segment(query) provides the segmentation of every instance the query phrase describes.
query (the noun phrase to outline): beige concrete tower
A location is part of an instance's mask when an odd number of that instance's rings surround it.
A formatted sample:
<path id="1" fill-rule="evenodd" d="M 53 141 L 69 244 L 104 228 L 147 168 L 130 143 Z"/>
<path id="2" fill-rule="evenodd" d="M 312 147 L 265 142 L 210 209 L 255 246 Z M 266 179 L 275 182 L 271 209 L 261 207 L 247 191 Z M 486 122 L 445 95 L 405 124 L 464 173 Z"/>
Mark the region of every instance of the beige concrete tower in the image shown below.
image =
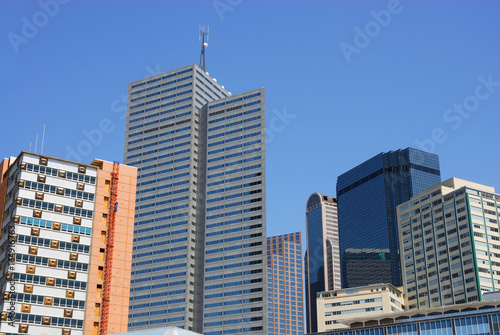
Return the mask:
<path id="1" fill-rule="evenodd" d="M 424 308 L 478 301 L 482 301 L 482 293 L 500 289 L 500 248 L 499 213 L 500 195 L 496 194 L 494 188 L 455 178 L 454 177 L 424 191 L 398 207 L 398 218 L 403 280 L 407 296 L 409 309 Z"/>

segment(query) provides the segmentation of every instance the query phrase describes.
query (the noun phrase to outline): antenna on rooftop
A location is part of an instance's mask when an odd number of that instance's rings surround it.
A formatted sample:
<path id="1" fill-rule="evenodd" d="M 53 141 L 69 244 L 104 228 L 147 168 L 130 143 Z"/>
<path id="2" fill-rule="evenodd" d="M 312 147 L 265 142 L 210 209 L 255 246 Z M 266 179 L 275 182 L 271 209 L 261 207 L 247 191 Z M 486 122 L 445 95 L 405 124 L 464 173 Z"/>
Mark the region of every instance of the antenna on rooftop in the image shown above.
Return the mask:
<path id="1" fill-rule="evenodd" d="M 205 61 L 205 48 L 208 47 L 208 42 L 209 28 L 208 26 L 206 32 L 205 30 L 205 26 L 200 25 L 199 32 L 199 39 L 202 44 L 201 48 L 200 61 L 199 67 L 205 72 L 206 72 Z M 205 39 L 205 35 L 206 37 L 206 42 Z"/>
<path id="2" fill-rule="evenodd" d="M 36 153 L 37 149 L 38 139 L 38 131 L 36 135 L 35 145 L 35 149 L 34 153 Z"/>
<path id="3" fill-rule="evenodd" d="M 44 142 L 45 130 L 46 122 L 44 122 L 43 130 L 42 139 L 41 146 L 41 150 L 40 154 L 43 154 L 43 148 Z"/>

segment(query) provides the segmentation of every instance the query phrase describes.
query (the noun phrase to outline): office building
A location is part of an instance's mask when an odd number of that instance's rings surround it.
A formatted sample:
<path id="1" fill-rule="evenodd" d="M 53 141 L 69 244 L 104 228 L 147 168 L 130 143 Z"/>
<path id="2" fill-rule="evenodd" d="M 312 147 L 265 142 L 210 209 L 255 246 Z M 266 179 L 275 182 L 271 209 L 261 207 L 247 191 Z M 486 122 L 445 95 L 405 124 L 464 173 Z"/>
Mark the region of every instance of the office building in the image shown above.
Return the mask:
<path id="1" fill-rule="evenodd" d="M 344 253 L 344 275 L 346 287 L 357 287 L 366 286 L 373 282 L 378 283 L 383 283 L 390 280 L 391 276 L 390 249 L 346 249 Z"/>
<path id="2" fill-rule="evenodd" d="M 495 335 L 499 334 L 500 324 L 500 300 L 494 301 L 482 302 L 477 302 L 458 305 L 400 312 L 388 313 L 355 318 L 343 321 L 350 325 L 349 329 L 341 329 L 328 331 L 318 334 L 331 335 L 394 335 L 398 334 L 419 335 L 431 335 L 435 334 L 456 335 L 469 335 L 474 334 Z"/>
<path id="3" fill-rule="evenodd" d="M 400 238 L 404 283 L 410 309 L 450 305 L 482 300 L 482 293 L 498 290 L 500 286 L 500 254 L 499 209 L 500 195 L 496 194 L 494 188 L 455 178 L 451 178 L 420 193 L 398 207 L 398 219 L 400 227 Z"/>
<path id="4" fill-rule="evenodd" d="M 307 248 L 305 259 L 306 310 L 307 322 L 307 333 L 317 332 L 316 298 L 318 293 L 325 291 L 339 289 L 341 284 L 340 269 L 339 240 L 337 210 L 337 200 L 334 198 L 315 193 L 309 197 L 306 208 L 306 218 Z"/>
<path id="5" fill-rule="evenodd" d="M 301 232 L 287 234 L 267 238 L 267 260 L 268 324 L 268 335 L 277 335 L 281 334 L 300 335 L 304 334 L 303 292 L 302 285 L 302 251 Z"/>
<path id="6" fill-rule="evenodd" d="M 372 315 L 377 315 L 404 311 L 405 298 L 400 288 L 396 288 L 390 284 L 376 284 L 367 286 L 354 288 L 322 292 L 318 296 L 317 301 L 318 321 L 318 332 L 322 332 L 335 329 L 343 329 L 348 328 L 349 324 L 344 324 L 345 320 L 356 318 L 368 318 Z"/>
<path id="7" fill-rule="evenodd" d="M 23 151 L 17 158 L 4 159 L 0 165 L 0 198 L 2 202 L 2 228 L 0 238 L 0 285 L 4 300 L 0 305 L 1 312 L 0 334 L 16 334 L 20 333 L 57 335 L 64 334 L 99 334 L 123 332 L 127 330 L 128 304 L 129 297 L 136 180 L 136 168 L 95 159 L 90 165 L 82 164 Z"/>
<path id="8" fill-rule="evenodd" d="M 263 333 L 267 324 L 265 199 L 264 88 L 233 96 L 195 64 L 129 83 L 124 162 L 138 168 L 137 201 L 133 253 L 129 331 L 173 326 L 209 335 L 243 332 Z"/>
<path id="9" fill-rule="evenodd" d="M 341 175 L 337 178 L 337 191 L 340 241 L 340 254 L 342 261 L 343 274 L 345 265 L 344 253 L 346 249 L 362 249 L 366 248 L 379 249 L 389 249 L 391 260 L 391 278 L 387 281 L 397 287 L 402 286 L 398 236 L 396 214 L 396 206 L 408 200 L 413 196 L 441 181 L 438 156 L 412 148 L 408 148 L 379 154 Z M 342 288 L 346 287 L 346 278 L 342 277 Z M 374 284 L 378 282 L 370 282 Z"/>

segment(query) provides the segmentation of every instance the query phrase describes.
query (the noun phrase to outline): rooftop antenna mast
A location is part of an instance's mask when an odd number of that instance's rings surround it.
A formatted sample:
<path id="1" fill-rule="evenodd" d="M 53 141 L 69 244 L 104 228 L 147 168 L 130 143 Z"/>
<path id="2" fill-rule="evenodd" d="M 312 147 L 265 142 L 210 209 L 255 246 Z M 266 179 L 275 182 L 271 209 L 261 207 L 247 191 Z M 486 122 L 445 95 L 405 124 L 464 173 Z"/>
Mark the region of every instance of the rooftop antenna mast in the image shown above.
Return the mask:
<path id="1" fill-rule="evenodd" d="M 45 135 L 45 130 L 46 122 L 44 122 L 43 130 L 42 139 L 41 146 L 41 150 L 40 154 L 43 154 L 44 139 Z"/>
<path id="2" fill-rule="evenodd" d="M 205 30 L 205 26 L 200 26 L 199 39 L 202 44 L 200 58 L 200 62 L 199 67 L 205 72 L 206 72 L 205 61 L 205 48 L 208 47 L 208 42 L 209 28 L 208 26 L 206 32 Z M 206 37 L 206 42 L 205 39 L 205 35 Z"/>
<path id="3" fill-rule="evenodd" d="M 36 154 L 38 141 L 38 131 L 36 135 L 35 145 L 35 149 L 34 153 Z"/>

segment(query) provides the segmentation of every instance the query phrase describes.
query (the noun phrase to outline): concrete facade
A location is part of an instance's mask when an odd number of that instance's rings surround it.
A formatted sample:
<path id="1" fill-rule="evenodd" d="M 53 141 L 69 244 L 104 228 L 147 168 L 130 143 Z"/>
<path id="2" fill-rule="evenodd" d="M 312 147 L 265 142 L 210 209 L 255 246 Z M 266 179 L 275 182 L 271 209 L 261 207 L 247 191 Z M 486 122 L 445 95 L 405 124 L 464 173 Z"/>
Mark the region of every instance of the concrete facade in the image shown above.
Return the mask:
<path id="1" fill-rule="evenodd" d="M 136 175 L 136 169 L 122 165 L 117 184 L 118 198 L 122 205 L 119 209 L 107 207 L 110 194 L 110 169 L 113 163 L 96 160 L 90 165 L 86 165 L 23 151 L 18 157 L 3 161 L 1 181 L 2 217 L 0 286 L 3 296 L 0 334 L 11 333 L 46 334 L 97 334 L 105 323 L 109 334 L 127 330 L 128 306 Z M 116 237 L 114 254 L 110 256 L 109 239 L 106 235 L 110 225 L 102 218 L 116 210 L 115 229 L 121 233 Z M 102 312 L 103 274 L 107 269 L 112 275 L 108 278 L 105 290 L 109 291 L 108 313 Z M 113 258 L 111 262 L 103 262 L 101 258 Z"/>
<path id="2" fill-rule="evenodd" d="M 399 312 L 365 316 L 344 321 L 349 325 L 349 329 L 341 329 L 324 332 L 319 334 L 330 335 L 392 335 L 401 334 L 418 335 L 441 334 L 451 335 L 488 334 L 497 334 L 500 328 L 500 300 L 495 301 L 467 303 L 458 305 Z"/>
<path id="3" fill-rule="evenodd" d="M 111 266 L 111 280 L 108 324 L 107 328 L 110 334 L 126 331 L 128 322 L 131 271 L 136 187 L 137 169 L 120 164 L 117 188 L 117 208 L 110 209 L 111 186 L 113 163 L 96 159 L 90 164 L 98 168 L 94 216 L 94 221 L 91 246 L 91 258 L 89 270 L 89 278 L 86 302 L 85 329 L 93 329 L 93 333 L 98 332 L 102 322 L 102 314 L 104 282 L 106 262 L 106 256 L 112 258 L 108 266 Z M 108 256 L 107 244 L 109 239 L 109 212 L 115 209 L 115 228 L 113 254 Z"/>
<path id="4" fill-rule="evenodd" d="M 136 330 L 173 326 L 211 335 L 233 332 L 265 333 L 266 318 L 265 191 L 264 88 L 236 95 L 232 95 L 195 65 L 191 65 L 134 82 L 129 85 L 124 160 L 128 164 L 138 167 L 137 201 L 134 238 L 129 329 Z"/>
<path id="5" fill-rule="evenodd" d="M 357 317 L 368 318 L 372 315 L 377 315 L 404 311 L 405 299 L 401 288 L 397 288 L 389 284 L 376 284 L 362 287 L 322 292 L 318 295 L 317 302 L 318 319 L 317 320 L 319 332 L 337 329 L 348 328 L 349 324 L 344 320 L 349 320 Z"/>
<path id="6" fill-rule="evenodd" d="M 451 305 L 482 300 L 482 293 L 498 290 L 500 286 L 500 251 L 499 212 L 500 195 L 496 194 L 494 188 L 455 178 L 451 178 L 420 193 L 398 207 L 398 221 L 400 228 L 401 257 L 404 271 L 403 276 L 409 309 L 436 307 L 444 305 Z"/>

